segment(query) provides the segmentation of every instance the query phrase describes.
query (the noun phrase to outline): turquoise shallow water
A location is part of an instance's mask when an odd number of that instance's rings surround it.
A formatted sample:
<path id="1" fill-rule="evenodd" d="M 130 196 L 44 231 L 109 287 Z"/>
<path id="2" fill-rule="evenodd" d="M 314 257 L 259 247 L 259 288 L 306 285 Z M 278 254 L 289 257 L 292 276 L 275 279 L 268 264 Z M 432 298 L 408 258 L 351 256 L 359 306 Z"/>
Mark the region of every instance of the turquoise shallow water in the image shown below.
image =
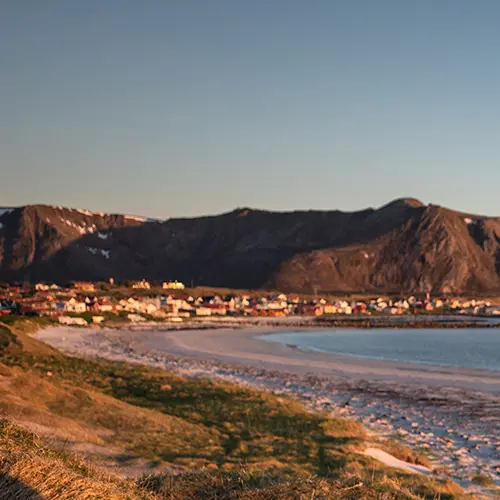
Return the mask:
<path id="1" fill-rule="evenodd" d="M 464 368 L 485 369 L 500 372 L 500 329 L 492 328 L 488 329 L 474 328 L 460 329 L 388 329 L 335 329 L 320 331 L 280 333 L 260 336 L 260 338 L 267 341 L 294 345 L 304 350 L 316 351 L 382 360 Z"/>

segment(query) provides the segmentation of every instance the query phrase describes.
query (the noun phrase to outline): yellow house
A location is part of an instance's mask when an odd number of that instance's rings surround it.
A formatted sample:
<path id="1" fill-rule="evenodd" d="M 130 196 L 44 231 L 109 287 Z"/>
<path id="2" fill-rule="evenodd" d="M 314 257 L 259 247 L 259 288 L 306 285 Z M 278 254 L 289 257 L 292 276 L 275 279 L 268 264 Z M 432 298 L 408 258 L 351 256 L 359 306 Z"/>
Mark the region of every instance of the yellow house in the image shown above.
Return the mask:
<path id="1" fill-rule="evenodd" d="M 143 280 L 136 282 L 132 285 L 132 288 L 137 289 L 150 289 L 151 287 L 150 283 L 147 281 L 143 279 Z"/>
<path id="2" fill-rule="evenodd" d="M 164 282 L 162 285 L 162 288 L 165 289 L 183 289 L 186 287 L 185 286 L 182 282 L 178 282 L 177 280 L 175 281 Z"/>
<path id="3" fill-rule="evenodd" d="M 326 304 L 323 306 L 324 314 L 334 314 L 338 313 L 338 307 L 334 304 Z"/>

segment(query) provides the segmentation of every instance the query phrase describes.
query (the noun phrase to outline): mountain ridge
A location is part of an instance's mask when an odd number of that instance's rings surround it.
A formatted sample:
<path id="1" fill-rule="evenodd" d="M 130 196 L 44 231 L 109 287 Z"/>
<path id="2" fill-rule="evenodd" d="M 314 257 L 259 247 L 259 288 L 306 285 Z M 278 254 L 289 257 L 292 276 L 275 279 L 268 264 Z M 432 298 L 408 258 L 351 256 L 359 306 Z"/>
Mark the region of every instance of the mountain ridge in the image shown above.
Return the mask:
<path id="1" fill-rule="evenodd" d="M 190 283 L 237 288 L 271 287 L 289 291 L 371 292 L 375 291 L 500 292 L 500 218 L 465 213 L 431 204 L 427 205 L 413 198 L 399 198 L 380 207 L 348 212 L 337 210 L 303 210 L 276 212 L 243 207 L 218 215 L 160 220 L 132 215 L 115 214 L 49 205 L 30 205 L 0 209 L 0 279 L 6 281 L 20 280 L 65 282 L 78 279 L 103 280 L 113 277 L 117 280 L 146 279 L 152 280 L 177 279 Z"/>

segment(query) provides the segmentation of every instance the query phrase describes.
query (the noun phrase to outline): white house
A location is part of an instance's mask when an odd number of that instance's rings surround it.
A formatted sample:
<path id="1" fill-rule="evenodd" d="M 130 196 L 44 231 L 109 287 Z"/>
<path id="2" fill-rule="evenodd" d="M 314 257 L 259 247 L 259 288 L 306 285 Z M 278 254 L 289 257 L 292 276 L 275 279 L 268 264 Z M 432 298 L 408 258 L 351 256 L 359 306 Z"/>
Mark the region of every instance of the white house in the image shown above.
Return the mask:
<path id="1" fill-rule="evenodd" d="M 86 312 L 87 308 L 87 304 L 84 302 L 78 301 L 73 297 L 65 303 L 64 307 L 64 311 L 70 313 L 80 314 Z"/>
<path id="2" fill-rule="evenodd" d="M 58 320 L 60 324 L 71 325 L 86 326 L 87 322 L 82 318 L 78 317 L 60 316 Z"/>
<path id="3" fill-rule="evenodd" d="M 211 316 L 212 314 L 212 310 L 209 308 L 203 307 L 199 307 L 195 309 L 197 317 L 198 316 Z"/>
<path id="4" fill-rule="evenodd" d="M 133 313 L 129 314 L 128 313 L 127 317 L 130 321 L 135 323 L 138 322 L 142 322 L 147 320 L 143 317 L 137 314 L 131 314 Z"/>

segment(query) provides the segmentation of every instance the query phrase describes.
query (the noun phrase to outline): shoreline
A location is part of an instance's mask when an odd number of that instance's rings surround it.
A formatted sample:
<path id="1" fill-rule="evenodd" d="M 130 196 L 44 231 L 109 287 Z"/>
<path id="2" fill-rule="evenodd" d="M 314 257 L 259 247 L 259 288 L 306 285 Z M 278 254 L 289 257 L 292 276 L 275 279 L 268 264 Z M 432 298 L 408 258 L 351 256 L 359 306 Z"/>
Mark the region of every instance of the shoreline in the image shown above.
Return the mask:
<path id="1" fill-rule="evenodd" d="M 263 316 L 259 317 L 215 316 L 190 318 L 187 322 L 177 323 L 154 321 L 147 321 L 136 323 L 121 322 L 106 325 L 107 328 L 130 329 L 143 329 L 152 327 L 169 330 L 190 330 L 222 328 L 251 328 L 255 327 L 278 328 L 286 327 L 299 328 L 316 328 L 320 329 L 333 328 L 349 328 L 372 329 L 382 328 L 393 329 L 450 329 L 465 328 L 495 329 L 500 328 L 500 316 L 492 316 L 444 314 L 414 315 L 396 315 L 392 316 L 382 315 L 356 315 L 309 317 L 298 316 L 270 317 Z"/>
<path id="2" fill-rule="evenodd" d="M 141 339 L 141 347 L 147 350 L 197 359 L 269 369 L 281 369 L 303 375 L 312 373 L 319 375 L 347 376 L 363 379 L 367 377 L 373 380 L 395 381 L 405 383 L 423 383 L 442 387 L 444 383 L 453 388 L 466 389 L 494 394 L 500 396 L 500 372 L 474 368 L 463 368 L 365 358 L 321 351 L 303 350 L 295 346 L 264 340 L 258 337 L 279 333 L 306 333 L 324 330 L 322 328 L 308 327 L 306 332 L 300 327 L 281 325 L 277 327 L 259 326 L 214 328 L 204 329 L 165 330 L 154 328 L 147 328 L 148 336 Z"/>
<path id="3" fill-rule="evenodd" d="M 255 338 L 266 333 L 291 332 L 291 327 L 219 328 L 184 330 L 154 328 L 126 329 L 50 327 L 36 333 L 34 337 L 68 353 L 150 365 L 191 377 L 206 377 L 297 397 L 312 409 L 329 411 L 338 416 L 356 418 L 373 432 L 386 437 L 395 437 L 411 447 L 432 450 L 435 467 L 448 469 L 451 477 L 460 480 L 469 478 L 480 470 L 500 483 L 500 372 L 420 365 L 365 359 L 356 359 L 341 355 L 300 351 L 284 344 L 273 343 Z"/>

